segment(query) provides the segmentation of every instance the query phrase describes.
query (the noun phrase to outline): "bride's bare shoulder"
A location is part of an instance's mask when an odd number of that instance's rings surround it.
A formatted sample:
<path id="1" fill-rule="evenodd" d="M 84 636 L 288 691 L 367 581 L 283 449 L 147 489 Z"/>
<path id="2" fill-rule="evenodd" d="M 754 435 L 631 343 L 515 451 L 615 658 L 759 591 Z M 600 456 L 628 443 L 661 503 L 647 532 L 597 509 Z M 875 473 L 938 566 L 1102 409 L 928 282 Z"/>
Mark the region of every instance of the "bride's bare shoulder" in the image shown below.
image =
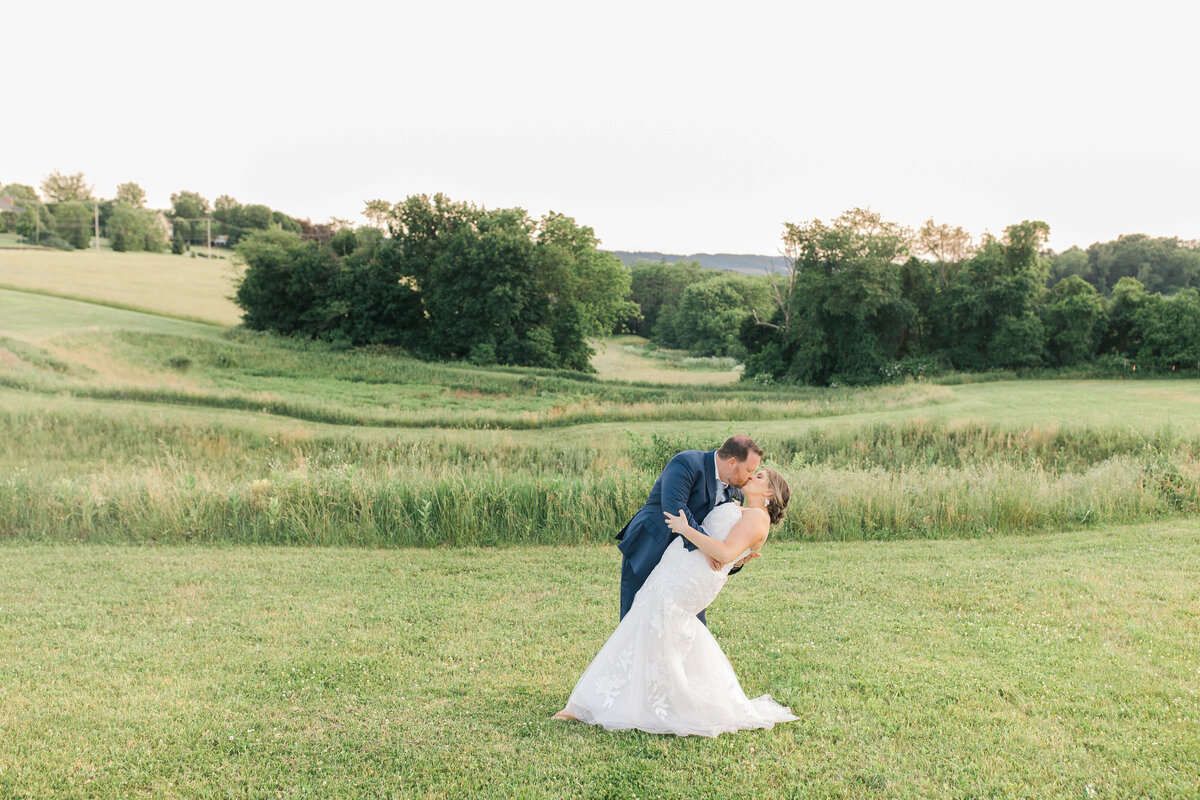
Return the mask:
<path id="1" fill-rule="evenodd" d="M 770 522 L 770 518 L 768 513 L 765 509 L 759 508 L 744 508 L 742 511 L 743 519 L 755 520 L 755 522 L 762 523 L 769 526 Z"/>

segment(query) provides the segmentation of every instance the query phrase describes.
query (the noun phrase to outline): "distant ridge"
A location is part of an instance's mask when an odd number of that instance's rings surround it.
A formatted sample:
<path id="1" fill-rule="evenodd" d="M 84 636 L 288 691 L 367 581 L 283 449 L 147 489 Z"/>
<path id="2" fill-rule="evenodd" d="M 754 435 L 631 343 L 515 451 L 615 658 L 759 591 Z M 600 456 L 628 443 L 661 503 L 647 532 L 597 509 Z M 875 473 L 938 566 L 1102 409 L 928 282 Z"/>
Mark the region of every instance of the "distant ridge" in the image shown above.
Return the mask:
<path id="1" fill-rule="evenodd" d="M 704 268 L 739 272 L 746 274 L 758 275 L 770 273 L 773 264 L 778 271 L 784 268 L 783 256 L 768 256 L 748 254 L 713 254 L 703 253 L 684 255 L 642 251 L 609 251 L 628 265 L 632 265 L 641 260 L 656 262 L 664 260 L 669 263 L 688 260 L 698 261 Z"/>

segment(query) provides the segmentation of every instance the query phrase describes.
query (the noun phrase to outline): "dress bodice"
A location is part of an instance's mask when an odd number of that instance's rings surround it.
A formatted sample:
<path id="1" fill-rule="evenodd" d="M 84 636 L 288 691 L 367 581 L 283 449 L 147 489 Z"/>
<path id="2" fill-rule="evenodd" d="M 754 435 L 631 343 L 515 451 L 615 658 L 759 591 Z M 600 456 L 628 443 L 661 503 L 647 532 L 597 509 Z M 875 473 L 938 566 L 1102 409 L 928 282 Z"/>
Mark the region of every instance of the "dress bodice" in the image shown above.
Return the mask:
<path id="1" fill-rule="evenodd" d="M 726 502 L 715 507 L 705 518 L 700 525 L 710 537 L 723 541 L 726 539 L 733 526 L 740 520 L 742 515 L 740 506 L 734 502 Z"/>

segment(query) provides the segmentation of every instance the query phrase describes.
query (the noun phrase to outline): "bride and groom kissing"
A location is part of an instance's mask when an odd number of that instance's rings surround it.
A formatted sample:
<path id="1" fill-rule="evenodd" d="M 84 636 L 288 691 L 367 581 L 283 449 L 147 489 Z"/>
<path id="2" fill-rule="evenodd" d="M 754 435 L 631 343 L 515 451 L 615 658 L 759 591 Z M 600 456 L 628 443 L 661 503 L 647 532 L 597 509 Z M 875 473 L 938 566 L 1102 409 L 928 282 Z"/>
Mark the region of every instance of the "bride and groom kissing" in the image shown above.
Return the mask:
<path id="1" fill-rule="evenodd" d="M 764 451 L 747 436 L 737 434 L 713 451 L 687 450 L 675 455 L 655 482 L 647 500 L 617 537 L 622 555 L 620 622 L 576 684 L 564 709 L 553 717 L 599 725 L 609 730 L 638 729 L 653 733 L 711 736 L 748 728 L 770 728 L 776 723 L 798 719 L 787 707 L 775 703 L 769 695 L 747 699 L 727 658 L 706 627 L 705 610 L 734 572 L 750 559 L 757 557 L 772 525 L 782 520 L 791 491 L 778 471 L 758 468 Z"/>

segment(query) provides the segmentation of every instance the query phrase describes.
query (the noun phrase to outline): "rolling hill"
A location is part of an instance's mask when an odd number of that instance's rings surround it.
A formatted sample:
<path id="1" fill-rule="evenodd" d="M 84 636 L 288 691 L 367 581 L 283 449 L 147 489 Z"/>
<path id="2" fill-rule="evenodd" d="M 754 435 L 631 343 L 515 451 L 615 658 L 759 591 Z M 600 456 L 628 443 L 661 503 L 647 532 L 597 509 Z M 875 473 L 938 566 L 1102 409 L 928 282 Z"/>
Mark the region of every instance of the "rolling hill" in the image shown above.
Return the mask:
<path id="1" fill-rule="evenodd" d="M 769 274 L 773 268 L 782 269 L 784 265 L 782 256 L 769 256 L 749 254 L 718 254 L 700 253 L 684 255 L 647 251 L 609 251 L 629 266 L 641 261 L 664 261 L 671 263 L 687 260 L 698 261 L 704 268 L 739 272 L 752 275 Z"/>

